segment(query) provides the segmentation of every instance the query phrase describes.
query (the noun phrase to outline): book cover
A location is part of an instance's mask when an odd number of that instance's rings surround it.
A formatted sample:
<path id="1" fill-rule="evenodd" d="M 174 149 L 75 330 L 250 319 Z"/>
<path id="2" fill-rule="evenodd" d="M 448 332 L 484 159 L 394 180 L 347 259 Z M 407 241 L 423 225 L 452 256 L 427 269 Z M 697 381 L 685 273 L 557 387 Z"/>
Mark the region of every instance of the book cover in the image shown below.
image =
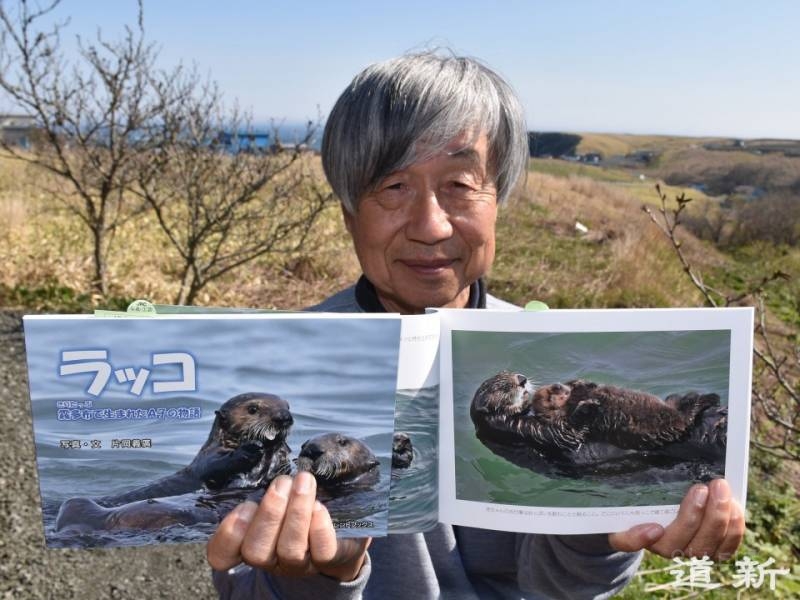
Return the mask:
<path id="1" fill-rule="evenodd" d="M 110 546 L 205 540 L 222 517 L 246 497 L 257 499 L 276 474 L 304 468 L 316 473 L 320 490 L 340 535 L 386 535 L 400 322 L 397 317 L 294 314 L 250 315 L 201 315 L 127 319 L 57 316 L 25 317 L 24 324 L 39 479 L 47 544 L 53 546 Z"/>

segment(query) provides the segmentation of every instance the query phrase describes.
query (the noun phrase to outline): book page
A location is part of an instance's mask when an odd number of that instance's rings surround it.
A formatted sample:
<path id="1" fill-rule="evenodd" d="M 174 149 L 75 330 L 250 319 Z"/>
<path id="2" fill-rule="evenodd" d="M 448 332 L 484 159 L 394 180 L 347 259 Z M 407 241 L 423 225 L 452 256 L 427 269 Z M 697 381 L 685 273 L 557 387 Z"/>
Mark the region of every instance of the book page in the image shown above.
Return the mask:
<path id="1" fill-rule="evenodd" d="M 47 545 L 61 547 L 119 546 L 204 540 L 232 508 L 245 499 L 258 500 L 273 477 L 302 468 L 316 473 L 319 492 L 341 536 L 386 535 L 401 319 L 392 315 L 245 314 L 113 319 L 88 316 L 25 317 L 24 321 L 36 449 Z"/>
<path id="2" fill-rule="evenodd" d="M 681 499 L 693 483 L 725 476 L 736 499 L 745 505 L 752 352 L 752 308 L 725 309 L 553 310 L 539 312 L 439 311 L 442 323 L 441 360 L 440 521 L 456 524 L 519 532 L 566 534 L 614 532 L 648 521 L 666 525 L 674 519 Z"/>
<path id="3" fill-rule="evenodd" d="M 389 510 L 389 533 L 409 533 L 430 530 L 438 521 L 438 438 L 439 416 L 439 317 L 435 314 L 403 316 L 398 371 L 392 477 Z"/>

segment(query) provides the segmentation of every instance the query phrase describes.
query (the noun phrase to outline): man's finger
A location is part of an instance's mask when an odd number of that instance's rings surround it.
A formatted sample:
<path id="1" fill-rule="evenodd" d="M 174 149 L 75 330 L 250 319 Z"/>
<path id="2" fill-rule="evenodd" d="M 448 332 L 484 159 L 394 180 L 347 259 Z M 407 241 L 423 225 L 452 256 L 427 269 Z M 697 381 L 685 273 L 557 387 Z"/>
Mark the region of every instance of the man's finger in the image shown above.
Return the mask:
<path id="1" fill-rule="evenodd" d="M 682 501 L 676 519 L 665 528 L 665 533 L 656 543 L 649 547 L 650 550 L 665 557 L 672 557 L 679 553 L 683 553 L 700 528 L 708 499 L 709 491 L 706 485 L 699 484 L 692 486 Z"/>
<path id="2" fill-rule="evenodd" d="M 371 542 L 371 538 L 337 539 L 334 527 L 327 509 L 318 500 L 315 504 L 309 535 L 309 543 L 312 561 L 317 570 L 326 575 L 345 581 L 351 581 L 357 577 L 364 562 L 366 551 Z"/>
<path id="3" fill-rule="evenodd" d="M 279 534 L 283 523 L 292 483 L 291 477 L 282 474 L 273 481 L 259 504 L 251 522 L 241 546 L 241 553 L 243 561 L 252 566 L 268 569 L 274 568 L 278 560 L 275 552 Z"/>
<path id="4" fill-rule="evenodd" d="M 306 572 L 310 562 L 309 547 L 309 533 L 316 494 L 316 481 L 313 475 L 306 471 L 301 471 L 295 476 L 290 495 L 283 524 L 277 542 L 276 554 L 280 563 L 282 572 L 289 573 L 295 572 L 299 574 Z"/>
<path id="5" fill-rule="evenodd" d="M 309 544 L 312 561 L 317 565 L 327 565 L 333 563 L 337 558 L 338 546 L 335 531 L 329 514 L 325 506 L 316 500 L 314 507 L 309 532 Z"/>
<path id="6" fill-rule="evenodd" d="M 734 556 L 741 543 L 744 536 L 746 524 L 742 509 L 738 503 L 734 501 L 731 508 L 731 515 L 725 538 L 720 545 L 714 558 L 719 561 L 726 561 Z"/>
<path id="7" fill-rule="evenodd" d="M 709 483 L 709 496 L 700 526 L 695 535 L 684 551 L 687 556 L 715 556 L 719 547 L 726 536 L 730 519 L 733 500 L 730 493 L 730 489 L 726 481 L 722 479 L 717 479 Z"/>
<path id="8" fill-rule="evenodd" d="M 211 567 L 216 570 L 227 570 L 239 564 L 242 560 L 240 552 L 241 546 L 253 517 L 258 507 L 254 502 L 246 501 L 239 505 L 225 517 L 207 544 L 207 559 Z"/>
<path id="9" fill-rule="evenodd" d="M 626 552 L 631 552 L 638 551 L 651 545 L 663 536 L 665 530 L 662 526 L 655 524 L 642 524 L 633 527 L 626 531 L 609 534 L 609 544 L 616 550 Z"/>

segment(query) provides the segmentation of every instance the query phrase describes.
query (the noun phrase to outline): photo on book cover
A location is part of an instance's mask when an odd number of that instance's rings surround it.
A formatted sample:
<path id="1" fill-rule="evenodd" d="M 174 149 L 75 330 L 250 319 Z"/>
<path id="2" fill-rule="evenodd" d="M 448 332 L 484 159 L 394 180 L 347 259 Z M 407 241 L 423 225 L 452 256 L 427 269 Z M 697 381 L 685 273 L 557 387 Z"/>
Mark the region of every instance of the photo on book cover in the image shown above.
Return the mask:
<path id="1" fill-rule="evenodd" d="M 443 505 L 455 525 L 482 521 L 489 528 L 548 533 L 585 533 L 618 531 L 642 522 L 669 523 L 691 484 L 724 477 L 729 481 L 735 498 L 744 505 L 746 483 L 752 344 L 752 313 L 751 309 L 557 310 L 534 314 L 464 316 L 442 311 L 443 366 L 442 485 Z"/>
<path id="2" fill-rule="evenodd" d="M 319 497 L 328 508 L 340 536 L 386 535 L 400 322 L 397 318 L 329 318 L 311 315 L 238 316 L 114 319 L 86 317 L 25 317 L 25 327 L 36 450 L 47 545 L 62 547 L 94 547 L 205 540 L 222 518 L 244 499 L 258 500 L 274 476 L 303 469 L 315 473 Z"/>

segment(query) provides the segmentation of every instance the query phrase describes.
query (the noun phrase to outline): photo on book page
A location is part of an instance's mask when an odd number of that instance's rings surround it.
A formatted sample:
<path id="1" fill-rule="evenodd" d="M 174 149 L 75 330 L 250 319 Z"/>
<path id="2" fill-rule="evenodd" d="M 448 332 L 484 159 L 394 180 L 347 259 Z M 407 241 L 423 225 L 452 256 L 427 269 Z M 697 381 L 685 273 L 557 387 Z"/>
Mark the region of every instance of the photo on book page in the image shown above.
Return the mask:
<path id="1" fill-rule="evenodd" d="M 239 315 L 111 319 L 88 317 L 26 317 L 24 321 L 36 450 L 47 545 L 58 547 L 122 546 L 204 540 L 228 512 L 245 499 L 259 500 L 269 484 L 278 474 L 309 470 L 317 476 L 319 497 L 326 505 L 341 537 L 386 534 L 400 324 L 399 319 L 310 315 Z"/>
<path id="2" fill-rule="evenodd" d="M 412 533 L 430 530 L 438 523 L 438 435 L 439 385 L 432 385 L 417 389 L 398 390 L 396 400 L 395 431 L 393 441 L 393 451 L 390 499 L 389 533 Z"/>
<path id="3" fill-rule="evenodd" d="M 543 533 L 584 533 L 617 531 L 641 522 L 669 523 L 691 484 L 723 477 L 729 480 L 736 499 L 743 503 L 746 481 L 752 339 L 752 311 L 748 309 L 704 310 L 676 309 L 636 310 L 547 311 L 531 315 L 479 315 L 471 318 L 446 314 L 451 354 L 451 387 L 442 379 L 451 419 L 453 455 L 442 457 L 445 481 L 440 493 L 449 504 L 453 523 Z"/>
<path id="4" fill-rule="evenodd" d="M 476 461 L 457 461 L 457 498 L 510 504 L 582 507 L 667 504 L 678 503 L 692 483 L 724 476 L 727 428 L 730 331 L 665 332 L 515 333 L 455 332 L 453 338 L 454 365 L 460 372 L 476 374 L 454 381 L 456 397 L 463 401 L 454 409 L 468 415 L 458 444 L 482 457 Z M 519 476 L 524 477 L 525 485 L 517 485 Z M 456 456 L 468 456 L 457 448 Z"/>
<path id="5" fill-rule="evenodd" d="M 439 346 L 439 320 L 437 314 L 407 315 L 402 316 L 401 339 L 398 364 L 392 473 L 389 508 L 389 533 L 412 533 L 430 530 L 438 523 L 439 374 L 438 362 Z"/>

